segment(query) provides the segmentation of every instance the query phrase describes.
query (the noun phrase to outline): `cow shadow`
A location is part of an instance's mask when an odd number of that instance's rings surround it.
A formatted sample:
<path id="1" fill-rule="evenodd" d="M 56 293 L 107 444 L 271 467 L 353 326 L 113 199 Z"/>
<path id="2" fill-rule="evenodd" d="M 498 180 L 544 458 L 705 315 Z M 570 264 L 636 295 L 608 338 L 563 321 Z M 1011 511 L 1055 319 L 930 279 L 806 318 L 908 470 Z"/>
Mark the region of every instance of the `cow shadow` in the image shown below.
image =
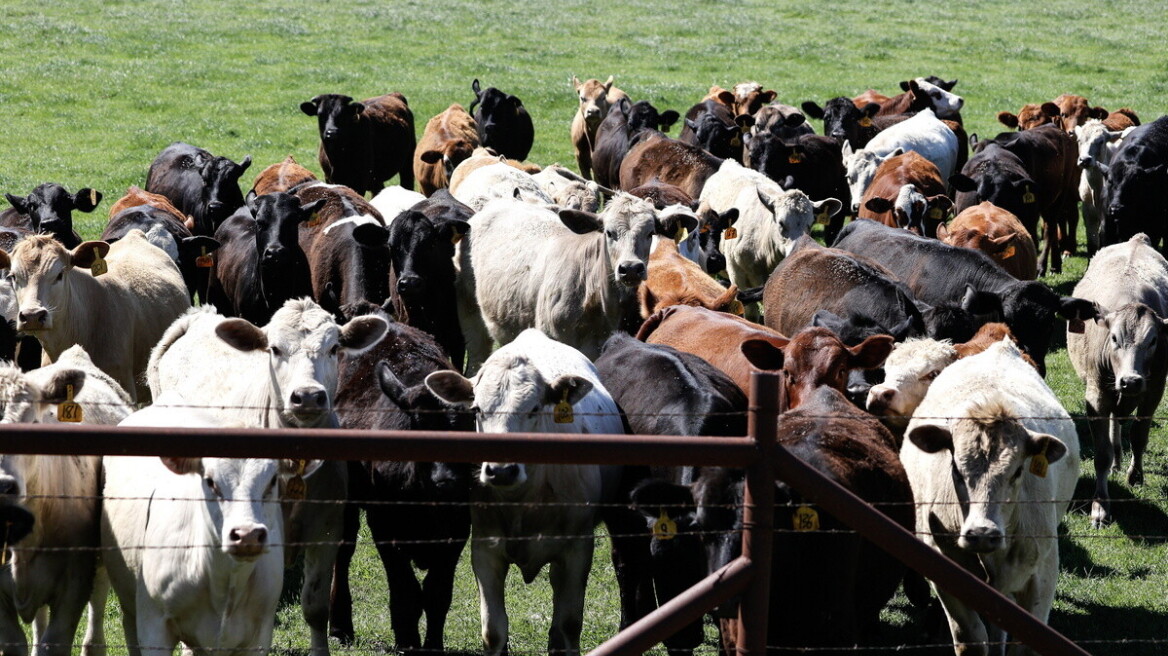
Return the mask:
<path id="1" fill-rule="evenodd" d="M 1060 606 L 1052 610 L 1049 623 L 1067 637 L 1092 653 L 1128 656 L 1150 656 L 1162 654 L 1163 627 L 1168 620 L 1168 614 L 1131 606 L 1113 606 L 1069 598 L 1060 598 Z"/>

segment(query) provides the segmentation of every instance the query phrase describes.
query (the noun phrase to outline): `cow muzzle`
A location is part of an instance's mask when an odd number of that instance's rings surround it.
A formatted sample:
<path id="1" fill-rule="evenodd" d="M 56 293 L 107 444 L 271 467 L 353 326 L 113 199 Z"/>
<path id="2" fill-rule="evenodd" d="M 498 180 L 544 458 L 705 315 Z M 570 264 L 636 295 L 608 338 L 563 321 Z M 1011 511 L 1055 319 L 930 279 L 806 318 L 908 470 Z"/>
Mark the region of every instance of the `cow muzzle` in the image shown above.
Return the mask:
<path id="1" fill-rule="evenodd" d="M 421 292 L 423 287 L 422 281 L 420 277 L 413 275 L 403 275 L 398 280 L 397 285 L 398 291 L 400 295 L 409 296 L 415 295 Z"/>
<path id="2" fill-rule="evenodd" d="M 42 307 L 38 307 L 25 310 L 20 310 L 18 314 L 17 329 L 21 331 L 41 331 L 51 329 L 51 318 L 48 311 Z"/>
<path id="3" fill-rule="evenodd" d="M 993 552 L 1003 548 L 1006 539 L 1000 528 L 992 524 L 987 524 L 967 528 L 963 530 L 958 540 L 958 545 L 961 549 L 981 554 Z"/>
<path id="4" fill-rule="evenodd" d="M 647 278 L 647 269 L 645 263 L 638 261 L 621 263 L 617 268 L 617 278 L 620 283 L 630 287 L 634 287 L 638 285 Z"/>
<path id="5" fill-rule="evenodd" d="M 897 390 L 883 385 L 878 385 L 872 387 L 868 392 L 866 402 L 867 409 L 871 414 L 886 416 L 894 416 L 898 414 L 893 407 L 893 403 L 896 398 Z"/>
<path id="6" fill-rule="evenodd" d="M 268 551 L 268 529 L 262 524 L 244 524 L 231 529 L 228 534 L 224 549 L 227 554 L 236 560 L 249 561 L 254 560 Z"/>
<path id="7" fill-rule="evenodd" d="M 303 387 L 293 390 L 290 395 L 287 409 L 297 420 L 304 421 L 318 418 L 330 410 L 330 405 L 327 392 L 323 388 L 315 387 Z"/>
<path id="8" fill-rule="evenodd" d="M 502 488 L 508 488 L 518 486 L 527 480 L 526 472 L 523 465 L 514 463 L 495 463 L 483 463 L 480 474 L 480 482 L 491 487 Z"/>
<path id="9" fill-rule="evenodd" d="M 1146 380 L 1143 376 L 1136 374 L 1126 375 L 1119 378 L 1116 383 L 1116 388 L 1120 395 L 1125 396 L 1137 396 L 1143 394 L 1146 389 Z"/>

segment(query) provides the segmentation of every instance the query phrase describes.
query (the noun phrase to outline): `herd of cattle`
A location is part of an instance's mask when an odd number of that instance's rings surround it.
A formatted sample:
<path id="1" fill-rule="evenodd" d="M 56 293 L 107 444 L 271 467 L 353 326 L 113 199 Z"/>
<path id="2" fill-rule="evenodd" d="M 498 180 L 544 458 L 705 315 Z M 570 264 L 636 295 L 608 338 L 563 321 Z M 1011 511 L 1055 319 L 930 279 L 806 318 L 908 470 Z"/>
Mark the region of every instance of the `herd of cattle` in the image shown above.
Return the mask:
<path id="1" fill-rule="evenodd" d="M 1132 110 L 1107 111 L 1071 94 L 998 117 L 1015 131 L 983 139 L 964 131 L 954 82 L 931 77 L 903 81 L 900 93 L 785 105 L 756 82 L 714 89 L 683 116 L 631 98 L 607 80 L 571 81 L 580 102 L 570 132 L 579 171 L 525 164 L 535 133 L 520 99 L 474 80 L 470 111 L 455 103 L 428 121 L 419 140 L 406 97 L 319 95 L 299 107 L 319 120 L 321 180 L 290 157 L 263 170 L 245 195 L 239 183 L 249 166 L 184 143 L 171 144 L 150 165 L 145 184 L 115 202 L 100 241 L 83 241 L 73 229 L 72 211 L 94 212 L 103 194 L 43 183 L 0 215 L 0 313 L 0 395 L 4 422 L 53 422 L 75 402 L 87 423 L 151 426 L 387 429 L 744 436 L 749 378 L 754 370 L 782 373 L 790 408 L 779 421 L 781 443 L 1046 621 L 1058 573 L 1057 528 L 1079 476 L 1079 439 L 1069 416 L 1042 379 L 1057 318 L 1066 319 L 1071 362 L 1085 382 L 1097 482 L 1091 525 L 1110 522 L 1107 479 L 1123 455 L 1118 419 L 1134 414 L 1128 484 L 1141 484 L 1150 423 L 1168 372 L 1168 262 L 1158 252 L 1168 224 L 1168 116 L 1142 126 Z M 436 462 L 352 462 L 202 458 L 0 456 L 0 515 L 5 519 L 0 652 L 27 653 L 21 622 L 34 623 L 37 654 L 67 654 L 88 602 L 87 653 L 103 653 L 102 606 L 113 587 L 131 654 L 170 653 L 176 645 L 241 654 L 269 648 L 285 559 L 305 554 L 301 601 L 315 656 L 329 653 L 329 637 L 355 640 L 348 575 L 362 509 L 387 573 L 393 635 L 399 649 L 441 650 L 457 562 L 470 535 L 486 654 L 504 654 L 509 636 L 503 584 L 512 564 L 529 583 L 548 564 L 554 599 L 547 649 L 578 654 L 595 525 L 608 524 L 624 627 L 737 556 L 744 472 L 728 469 Z M 768 644 L 792 648 L 868 645 L 882 609 L 901 584 L 914 605 L 931 603 L 926 582 L 857 535 L 778 532 Z M 1005 636 L 954 597 L 937 590 L 958 653 L 985 653 Z M 1036 279 L 1074 251 L 1080 204 L 1092 260 L 1073 296 L 1061 296 Z M 669 649 L 689 653 L 704 639 L 698 622 L 666 641 Z M 731 605 L 716 612 L 726 653 L 735 646 Z M 798 492 L 779 485 L 779 501 L 803 504 Z M 809 236 L 818 222 L 830 248 Z M 678 140 L 664 134 L 683 119 Z M 820 529 L 842 527 L 823 514 Z"/>

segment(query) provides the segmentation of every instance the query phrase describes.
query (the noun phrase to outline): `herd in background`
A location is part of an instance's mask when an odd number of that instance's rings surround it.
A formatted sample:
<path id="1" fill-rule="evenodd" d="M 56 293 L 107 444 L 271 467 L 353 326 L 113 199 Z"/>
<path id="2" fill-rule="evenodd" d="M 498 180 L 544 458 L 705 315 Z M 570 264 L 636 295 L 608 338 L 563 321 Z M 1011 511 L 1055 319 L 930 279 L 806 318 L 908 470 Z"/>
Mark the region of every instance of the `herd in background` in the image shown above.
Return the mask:
<path id="1" fill-rule="evenodd" d="M 1058 573 L 1057 529 L 1079 474 L 1079 440 L 1069 416 L 1042 379 L 1057 317 L 1066 318 L 1071 362 L 1086 384 L 1097 482 L 1091 525 L 1110 522 L 1107 479 L 1123 455 L 1118 419 L 1134 414 L 1127 482 L 1140 484 L 1150 422 L 1168 376 L 1168 262 L 1157 252 L 1165 235 L 1168 117 L 1143 125 L 1130 109 L 1108 112 L 1070 94 L 998 118 L 1015 131 L 984 139 L 964 132 L 955 82 L 923 77 L 901 83 L 902 92 L 786 105 L 756 82 L 714 89 L 683 115 L 632 99 L 609 80 L 571 80 L 580 105 L 569 130 L 579 172 L 525 163 L 535 138 L 531 118 L 519 98 L 474 80 L 469 110 L 456 103 L 428 121 L 419 140 L 408 101 L 399 92 L 365 100 L 325 93 L 299 105 L 319 122 L 321 180 L 290 157 L 261 171 L 246 195 L 239 186 L 252 158 L 236 162 L 184 143 L 171 144 L 113 207 L 100 241 L 83 241 L 72 228 L 72 211 L 94 212 L 104 195 L 43 183 L 1 214 L 0 356 L 16 363 L 0 369 L 3 422 L 54 422 L 67 402 L 81 404 L 85 422 L 147 426 L 385 429 L 744 436 L 750 372 L 782 372 L 791 409 L 779 419 L 782 444 L 992 584 L 1045 622 Z M 113 585 L 131 653 L 187 647 L 239 653 L 270 648 L 284 559 L 305 552 L 301 604 L 316 656 L 355 639 L 348 575 L 362 509 L 388 576 L 393 637 L 399 649 L 441 650 L 457 562 L 470 535 L 486 654 L 505 653 L 508 633 L 503 581 L 514 563 L 528 583 L 548 564 L 554 597 L 548 648 L 578 654 L 595 524 L 607 523 L 625 627 L 737 556 L 744 473 L 730 469 L 436 462 L 357 462 L 0 455 L 0 508 L 11 566 L 0 573 L 0 637 L 5 653 L 26 653 L 21 623 L 34 621 L 39 654 L 68 654 L 87 601 L 92 604 L 84 653 L 103 653 L 102 607 Z M 863 646 L 874 640 L 881 610 L 901 584 L 915 606 L 931 604 L 926 582 L 855 534 L 776 533 L 769 644 L 786 648 Z M 957 653 L 985 653 L 1005 636 L 939 590 Z M 1080 203 L 1092 261 L 1072 296 L 1061 296 L 1036 279 L 1074 251 Z M 670 651 L 689 653 L 704 641 L 700 621 L 665 641 Z M 733 607 L 716 610 L 724 652 L 734 650 Z M 780 485 L 779 501 L 805 506 L 798 492 Z M 843 528 L 824 513 L 820 529 Z M 822 223 L 826 246 L 809 234 Z M 792 522 L 780 505 L 776 525 Z M 682 120 L 679 139 L 664 134 Z"/>

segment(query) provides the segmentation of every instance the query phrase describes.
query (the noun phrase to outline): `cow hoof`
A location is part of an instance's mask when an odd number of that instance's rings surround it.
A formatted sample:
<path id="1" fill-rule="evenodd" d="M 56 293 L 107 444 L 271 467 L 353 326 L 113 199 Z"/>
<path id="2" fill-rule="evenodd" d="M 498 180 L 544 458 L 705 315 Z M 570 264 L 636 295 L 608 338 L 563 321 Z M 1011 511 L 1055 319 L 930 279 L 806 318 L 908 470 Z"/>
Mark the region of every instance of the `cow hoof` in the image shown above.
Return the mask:
<path id="1" fill-rule="evenodd" d="M 1133 468 L 1127 472 L 1127 482 L 1129 486 L 1144 485 L 1144 475 L 1142 469 L 1138 470 Z"/>
<path id="2" fill-rule="evenodd" d="M 1109 508 L 1098 500 L 1092 502 L 1091 523 L 1091 529 L 1102 529 L 1113 521 L 1109 512 Z"/>

